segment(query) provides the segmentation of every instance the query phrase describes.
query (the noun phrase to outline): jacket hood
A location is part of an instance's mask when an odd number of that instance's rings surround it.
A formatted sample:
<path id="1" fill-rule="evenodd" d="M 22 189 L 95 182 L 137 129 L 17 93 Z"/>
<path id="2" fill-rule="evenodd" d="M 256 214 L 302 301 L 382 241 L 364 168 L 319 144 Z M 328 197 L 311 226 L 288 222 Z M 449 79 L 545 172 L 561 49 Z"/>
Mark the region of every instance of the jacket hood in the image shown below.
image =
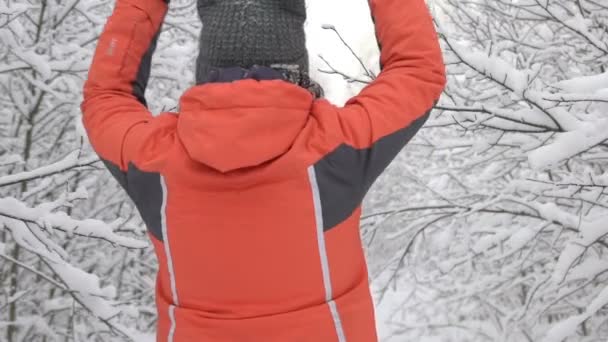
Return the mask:
<path id="1" fill-rule="evenodd" d="M 177 127 L 177 134 L 190 158 L 223 173 L 243 168 L 259 165 L 275 158 L 287 152 L 306 123 L 313 103 L 313 95 L 306 90 L 293 84 L 280 80 L 259 81 L 250 79 L 226 83 L 210 83 L 196 86 L 188 90 L 180 99 L 180 110 Z"/>

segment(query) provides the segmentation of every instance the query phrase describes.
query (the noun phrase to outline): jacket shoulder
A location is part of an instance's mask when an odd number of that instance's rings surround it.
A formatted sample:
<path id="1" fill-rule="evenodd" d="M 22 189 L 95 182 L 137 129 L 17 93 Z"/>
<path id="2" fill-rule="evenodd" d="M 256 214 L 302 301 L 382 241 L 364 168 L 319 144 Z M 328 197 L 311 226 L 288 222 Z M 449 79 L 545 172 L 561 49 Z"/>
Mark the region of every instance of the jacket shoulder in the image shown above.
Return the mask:
<path id="1" fill-rule="evenodd" d="M 175 147 L 178 116 L 177 113 L 162 113 L 152 119 L 134 126 L 128 134 L 129 144 L 124 144 L 130 148 L 125 150 L 125 157 L 130 160 L 141 170 L 153 172 L 157 172 L 164 168 L 170 152 Z"/>

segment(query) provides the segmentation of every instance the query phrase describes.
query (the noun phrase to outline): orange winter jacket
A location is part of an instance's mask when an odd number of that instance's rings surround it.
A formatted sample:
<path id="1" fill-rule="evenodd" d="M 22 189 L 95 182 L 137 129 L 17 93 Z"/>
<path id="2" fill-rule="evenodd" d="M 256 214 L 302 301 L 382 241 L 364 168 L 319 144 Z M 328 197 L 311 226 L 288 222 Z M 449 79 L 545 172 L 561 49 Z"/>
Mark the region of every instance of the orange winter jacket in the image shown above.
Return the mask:
<path id="1" fill-rule="evenodd" d="M 134 201 L 148 229 L 159 263 L 156 292 L 158 314 L 157 341 L 377 342 L 367 269 L 359 233 L 360 205 L 369 187 L 423 124 L 445 85 L 444 65 L 431 17 L 423 0 L 371 0 L 370 4 L 381 49 L 382 71 L 374 82 L 340 108 L 323 99 L 315 100 L 307 90 L 281 80 L 241 80 L 229 83 L 211 83 L 192 87 L 180 98 L 179 113 L 164 113 L 153 117 L 147 109 L 144 94 L 150 71 L 151 59 L 168 5 L 164 0 L 119 0 L 101 35 L 84 90 L 83 119 L 92 146 Z"/>

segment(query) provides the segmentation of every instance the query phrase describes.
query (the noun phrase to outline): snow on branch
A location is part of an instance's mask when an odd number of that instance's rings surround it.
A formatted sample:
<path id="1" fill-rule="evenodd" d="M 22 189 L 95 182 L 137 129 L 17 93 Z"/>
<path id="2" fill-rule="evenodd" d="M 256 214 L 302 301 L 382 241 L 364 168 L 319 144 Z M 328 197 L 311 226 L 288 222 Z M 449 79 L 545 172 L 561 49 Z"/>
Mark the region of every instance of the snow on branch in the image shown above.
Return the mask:
<path id="1" fill-rule="evenodd" d="M 608 72 L 604 72 L 604 73 L 596 75 L 575 77 L 555 83 L 554 86 L 563 90 L 570 93 L 594 93 L 608 90 Z"/>
<path id="2" fill-rule="evenodd" d="M 608 90 L 604 89 L 605 90 L 592 93 L 541 93 L 541 97 L 545 100 L 555 102 L 597 102 L 608 103 Z"/>
<path id="3" fill-rule="evenodd" d="M 112 331 L 126 337 L 130 337 L 134 332 L 118 324 L 111 321 L 122 312 L 112 300 L 116 295 L 116 289 L 112 286 L 101 287 L 100 279 L 95 275 L 73 266 L 66 259 L 68 255 L 61 255 L 48 248 L 25 222 L 5 217 L 0 217 L 0 226 L 7 227 L 17 244 L 39 257 L 44 264 L 51 270 L 58 281 L 44 277 L 47 281 L 65 291 L 77 302 L 94 316 L 109 327 Z M 14 261 L 1 250 L 0 257 L 9 261 Z"/>
<path id="4" fill-rule="evenodd" d="M 454 117 L 456 120 L 461 122 L 468 121 L 472 122 L 468 129 L 478 126 L 482 126 L 507 131 L 542 132 L 553 131 L 559 130 L 556 124 L 541 113 L 541 116 L 536 109 L 523 109 L 515 111 L 501 108 L 481 106 L 479 107 L 460 107 L 445 105 L 439 105 L 434 108 L 443 111 L 457 113 Z M 431 121 L 430 126 L 441 124 L 438 119 Z M 475 115 L 480 113 L 488 115 Z"/>
<path id="5" fill-rule="evenodd" d="M 579 129 L 568 132 L 556 134 L 553 142 L 529 153 L 529 161 L 532 167 L 536 169 L 541 169 L 553 166 L 562 161 L 567 160 L 600 144 L 608 140 L 608 119 L 591 122 L 584 122 Z"/>
<path id="6" fill-rule="evenodd" d="M 575 334 L 580 324 L 584 322 L 608 304 L 608 285 L 599 294 L 585 309 L 584 312 L 578 315 L 572 316 L 554 325 L 546 334 L 542 340 L 542 342 L 561 342 L 570 336 Z"/>
<path id="7" fill-rule="evenodd" d="M 561 108 L 553 106 L 550 102 L 543 99 L 540 93 L 528 88 L 535 77 L 531 70 L 518 70 L 502 59 L 496 56 L 489 55 L 472 49 L 452 40 L 445 35 L 442 35 L 443 39 L 447 44 L 452 52 L 465 64 L 470 68 L 512 92 L 533 106 L 537 111 L 528 113 L 532 114 L 544 116 L 552 121 L 560 130 L 565 131 L 573 130 L 579 127 L 580 121 L 575 117 Z M 539 121 L 543 119 L 542 117 L 534 120 Z"/>
<path id="8" fill-rule="evenodd" d="M 575 263 L 587 250 L 590 246 L 608 235 L 608 215 L 606 216 L 600 217 L 592 221 L 583 220 L 580 222 L 578 235 L 572 238 L 567 242 L 565 247 L 560 256 L 555 268 L 552 278 L 555 283 L 560 283 L 565 279 L 570 269 Z"/>
<path id="9" fill-rule="evenodd" d="M 572 16 L 569 16 L 564 8 L 553 4 L 549 1 L 542 1 L 544 4 L 539 0 L 534 0 L 537 4 L 545 10 L 553 19 L 582 37 L 591 45 L 605 54 L 608 54 L 608 43 L 599 39 L 596 35 L 592 34 L 589 29 L 591 25 L 591 20 L 582 16 L 580 12 L 579 12 Z"/>
<path id="10" fill-rule="evenodd" d="M 0 198 L 0 223 L 3 218 L 8 218 L 34 224 L 48 231 L 56 230 L 75 235 L 103 240 L 115 245 L 127 248 L 141 249 L 147 247 L 147 243 L 143 241 L 114 233 L 117 224 L 111 225 L 99 220 L 93 219 L 78 220 L 70 217 L 64 212 L 53 212 L 57 207 L 67 205 L 76 198 L 86 198 L 86 193 L 82 190 L 74 194 L 69 198 L 57 201 L 53 203 L 45 203 L 33 208 L 28 207 L 26 204 L 14 198 Z"/>
<path id="11" fill-rule="evenodd" d="M 91 165 L 100 160 L 98 156 L 91 155 L 84 158 L 80 158 L 81 150 L 77 150 L 70 153 L 60 160 L 33 170 L 18 173 L 0 177 L 0 187 L 5 186 L 49 176 L 70 170 L 74 168 Z"/>

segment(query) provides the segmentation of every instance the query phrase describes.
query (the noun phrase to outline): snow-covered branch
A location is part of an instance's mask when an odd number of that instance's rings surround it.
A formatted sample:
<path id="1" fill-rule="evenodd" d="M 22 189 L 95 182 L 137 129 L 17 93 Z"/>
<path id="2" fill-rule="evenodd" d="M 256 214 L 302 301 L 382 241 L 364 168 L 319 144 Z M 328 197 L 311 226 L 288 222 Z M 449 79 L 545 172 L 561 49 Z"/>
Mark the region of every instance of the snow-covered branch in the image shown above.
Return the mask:
<path id="1" fill-rule="evenodd" d="M 89 166 L 99 161 L 99 157 L 92 155 L 84 158 L 80 158 L 80 151 L 75 151 L 70 153 L 60 160 L 51 164 L 46 165 L 36 169 L 22 172 L 0 177 L 0 187 L 37 179 L 50 176 L 76 168 L 85 166 Z"/>

